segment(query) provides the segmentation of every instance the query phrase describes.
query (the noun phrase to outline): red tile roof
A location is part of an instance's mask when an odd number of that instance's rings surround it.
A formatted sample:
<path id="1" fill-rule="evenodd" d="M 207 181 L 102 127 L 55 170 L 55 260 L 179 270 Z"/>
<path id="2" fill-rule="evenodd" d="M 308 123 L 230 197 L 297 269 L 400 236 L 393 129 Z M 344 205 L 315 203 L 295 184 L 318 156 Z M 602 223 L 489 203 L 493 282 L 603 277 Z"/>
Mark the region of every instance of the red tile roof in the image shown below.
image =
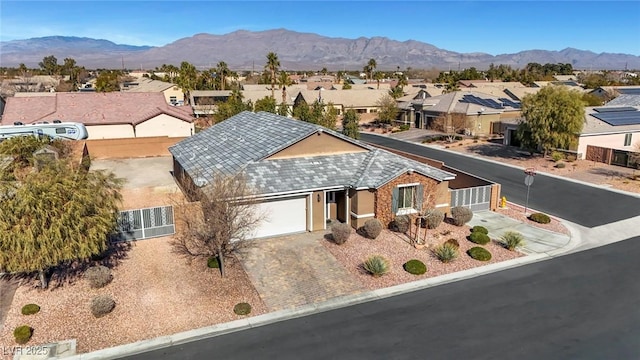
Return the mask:
<path id="1" fill-rule="evenodd" d="M 89 125 L 130 124 L 136 125 L 161 114 L 166 114 L 187 122 L 194 122 L 194 117 L 189 113 L 190 107 L 173 107 L 166 103 L 163 93 L 131 93 L 127 92 L 89 93 L 70 92 L 66 93 L 56 93 L 56 97 L 8 97 L 1 123 L 7 125 L 19 121 L 26 124 L 34 122 L 57 120 L 79 122 Z"/>

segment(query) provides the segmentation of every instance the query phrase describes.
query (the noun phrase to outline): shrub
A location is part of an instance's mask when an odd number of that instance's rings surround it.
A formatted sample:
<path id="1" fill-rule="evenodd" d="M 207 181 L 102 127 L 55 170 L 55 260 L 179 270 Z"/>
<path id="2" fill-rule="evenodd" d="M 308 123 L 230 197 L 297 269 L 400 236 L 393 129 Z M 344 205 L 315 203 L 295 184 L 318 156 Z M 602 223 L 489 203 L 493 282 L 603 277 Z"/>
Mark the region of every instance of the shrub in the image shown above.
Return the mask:
<path id="1" fill-rule="evenodd" d="M 474 226 L 471 231 L 472 231 L 472 233 L 476 232 L 480 232 L 486 235 L 488 235 L 488 229 L 482 226 Z"/>
<path id="2" fill-rule="evenodd" d="M 436 247 L 432 251 L 433 253 L 441 262 L 446 263 L 453 261 L 458 255 L 458 250 L 459 246 L 457 245 L 457 240 L 453 239 L 449 239 L 444 243 Z M 456 243 L 450 242 L 450 240 L 454 240 Z"/>
<path id="3" fill-rule="evenodd" d="M 21 312 L 24 315 L 30 315 L 38 313 L 40 311 L 40 307 L 36 304 L 27 304 L 22 307 Z"/>
<path id="4" fill-rule="evenodd" d="M 105 286 L 111 282 L 113 278 L 112 272 L 109 268 L 105 266 L 100 265 L 98 266 L 93 266 L 85 271 L 84 276 L 87 280 L 92 288 L 101 288 Z"/>
<path id="5" fill-rule="evenodd" d="M 346 223 L 338 223 L 334 225 L 333 225 L 331 229 L 333 237 L 335 243 L 339 245 L 343 244 L 347 241 L 351 234 L 351 229 L 352 229 L 350 225 Z"/>
<path id="6" fill-rule="evenodd" d="M 458 249 L 460 245 L 459 244 L 458 240 L 454 238 L 451 238 L 447 240 L 446 239 L 445 244 L 449 244 L 453 246 L 457 249 Z"/>
<path id="7" fill-rule="evenodd" d="M 468 239 L 472 242 L 477 244 L 484 245 L 490 242 L 490 239 L 488 235 L 481 232 L 474 232 L 469 235 Z"/>
<path id="8" fill-rule="evenodd" d="M 551 155 L 552 160 L 555 162 L 557 162 L 563 159 L 564 159 L 564 154 L 560 152 L 556 151 L 553 151 Z"/>
<path id="9" fill-rule="evenodd" d="M 381 276 L 387 273 L 389 268 L 389 263 L 385 258 L 380 255 L 371 256 L 363 262 L 363 268 L 375 277 Z"/>
<path id="10" fill-rule="evenodd" d="M 219 262 L 217 256 L 212 256 L 207 259 L 207 264 L 208 268 L 218 268 L 220 267 Z"/>
<path id="11" fill-rule="evenodd" d="M 479 247 L 473 247 L 468 250 L 467 253 L 469 256 L 476 260 L 483 261 L 489 261 L 491 258 L 491 253 L 487 250 L 485 248 Z"/>
<path id="12" fill-rule="evenodd" d="M 551 222 L 551 220 L 549 216 L 545 214 L 541 213 L 534 213 L 529 216 L 529 218 L 530 220 L 541 224 L 547 224 Z"/>
<path id="13" fill-rule="evenodd" d="M 250 314 L 251 310 L 251 305 L 247 303 L 243 302 L 244 303 L 239 303 L 235 305 L 233 310 L 235 314 L 240 315 L 246 315 Z"/>
<path id="14" fill-rule="evenodd" d="M 406 124 L 402 124 L 404 125 L 400 125 L 399 130 L 402 131 L 406 131 L 410 129 L 410 125 Z"/>
<path id="15" fill-rule="evenodd" d="M 434 209 L 429 209 L 431 210 L 427 210 L 421 220 L 421 226 L 430 229 L 435 229 L 441 224 L 445 217 L 444 213 L 438 210 Z"/>
<path id="16" fill-rule="evenodd" d="M 565 163 L 561 162 L 559 162 L 554 165 L 555 168 L 560 168 L 558 169 L 564 168 L 566 167 Z"/>
<path id="17" fill-rule="evenodd" d="M 523 235 L 519 233 L 514 231 L 509 231 L 505 233 L 504 233 L 501 239 L 502 244 L 509 250 L 513 251 L 514 250 L 519 246 L 523 245 L 524 240 Z"/>
<path id="18" fill-rule="evenodd" d="M 115 308 L 115 302 L 110 296 L 106 295 L 101 295 L 93 298 L 91 305 L 91 311 L 93 315 L 97 318 L 99 318 L 108 314 Z"/>
<path id="19" fill-rule="evenodd" d="M 366 221 L 363 227 L 363 230 L 364 236 L 370 239 L 376 239 L 380 234 L 382 230 L 382 223 L 377 219 L 371 219 Z"/>
<path id="20" fill-rule="evenodd" d="M 473 216 L 473 212 L 468 208 L 460 206 L 451 208 L 451 218 L 454 225 L 458 226 L 462 226 L 471 220 Z"/>
<path id="21" fill-rule="evenodd" d="M 407 261 L 403 266 L 404 270 L 411 274 L 416 275 L 421 275 L 425 273 L 426 273 L 427 269 L 426 265 L 421 261 L 416 259 L 414 259 Z"/>
<path id="22" fill-rule="evenodd" d="M 21 344 L 26 344 L 31 338 L 33 333 L 33 329 L 30 326 L 26 325 L 21 325 L 23 326 L 19 326 L 14 329 L 14 336 L 16 343 Z"/>
<path id="23" fill-rule="evenodd" d="M 391 222 L 390 227 L 391 230 L 396 232 L 405 233 L 409 230 L 410 224 L 410 220 L 409 216 L 405 215 L 402 215 L 398 216 Z"/>

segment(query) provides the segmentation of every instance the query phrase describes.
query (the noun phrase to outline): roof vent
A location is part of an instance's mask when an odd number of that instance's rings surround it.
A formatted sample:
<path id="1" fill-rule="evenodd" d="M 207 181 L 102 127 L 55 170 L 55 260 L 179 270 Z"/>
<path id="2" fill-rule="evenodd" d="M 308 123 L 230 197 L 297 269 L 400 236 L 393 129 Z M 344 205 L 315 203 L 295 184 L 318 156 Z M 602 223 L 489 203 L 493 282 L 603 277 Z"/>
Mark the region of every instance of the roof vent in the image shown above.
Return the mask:
<path id="1" fill-rule="evenodd" d="M 17 126 L 21 125 L 25 125 L 23 123 L 18 121 L 19 122 L 14 122 L 13 124 Z"/>
<path id="2" fill-rule="evenodd" d="M 61 122 L 61 120 L 53 120 L 53 123 L 56 124 L 60 124 Z"/>

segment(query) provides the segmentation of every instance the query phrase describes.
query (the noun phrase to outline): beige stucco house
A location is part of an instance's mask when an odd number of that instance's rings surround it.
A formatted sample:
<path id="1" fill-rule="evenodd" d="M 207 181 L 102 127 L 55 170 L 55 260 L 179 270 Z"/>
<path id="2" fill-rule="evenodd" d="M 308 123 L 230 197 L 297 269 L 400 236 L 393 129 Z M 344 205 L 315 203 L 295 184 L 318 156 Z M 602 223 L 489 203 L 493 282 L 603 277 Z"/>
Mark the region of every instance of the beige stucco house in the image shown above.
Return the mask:
<path id="1" fill-rule="evenodd" d="M 103 139 L 149 137 L 163 136 L 170 137 L 185 137 L 194 134 L 193 118 L 190 107 L 175 107 L 166 103 L 164 95 L 158 92 L 146 93 L 115 92 L 109 93 L 72 93 L 57 93 L 53 96 L 29 96 L 13 97 L 8 99 L 2 119 L 2 125 L 9 125 L 18 122 L 25 124 L 40 122 L 52 122 L 56 120 L 83 123 L 86 127 L 89 135 L 88 139 Z"/>

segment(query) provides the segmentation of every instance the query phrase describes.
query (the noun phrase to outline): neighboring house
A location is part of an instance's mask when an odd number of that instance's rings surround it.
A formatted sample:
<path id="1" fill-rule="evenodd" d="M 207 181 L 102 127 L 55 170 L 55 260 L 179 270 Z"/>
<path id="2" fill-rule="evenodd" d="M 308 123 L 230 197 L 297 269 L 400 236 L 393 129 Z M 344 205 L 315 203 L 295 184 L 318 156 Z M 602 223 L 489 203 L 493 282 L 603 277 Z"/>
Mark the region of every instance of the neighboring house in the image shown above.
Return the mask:
<path id="1" fill-rule="evenodd" d="M 6 79 L 2 80 L 2 84 L 0 86 L 0 95 L 8 97 L 21 92 L 53 92 L 59 84 L 60 80 L 54 76 L 44 75 L 35 75 L 33 76 L 27 76 L 10 79 Z"/>
<path id="2" fill-rule="evenodd" d="M 2 125 L 9 125 L 19 121 L 25 124 L 40 122 L 51 122 L 57 120 L 83 123 L 87 128 L 90 139 L 128 138 L 161 136 L 176 137 L 184 137 L 192 135 L 194 131 L 193 118 L 190 107 L 175 107 L 168 105 L 162 93 L 137 93 L 121 92 L 99 93 L 56 93 L 51 96 L 21 96 L 8 98 L 2 120 Z"/>
<path id="3" fill-rule="evenodd" d="M 193 109 L 193 112 L 196 117 L 212 115 L 216 112 L 217 104 L 222 102 L 226 102 L 230 96 L 232 92 L 231 90 L 192 90 L 190 93 L 190 103 Z"/>
<path id="4" fill-rule="evenodd" d="M 328 220 L 336 220 L 350 224 L 355 228 L 362 226 L 367 219 L 378 218 L 385 226 L 398 215 L 416 213 L 428 207 L 436 207 L 447 214 L 450 207 L 449 181 L 455 179 L 456 174 L 376 148 L 320 126 L 264 112 L 242 112 L 170 147 L 174 160 L 173 174 L 183 189 L 194 185 L 204 186 L 215 177 L 242 172 L 261 202 L 257 210 L 268 217 L 255 229 L 255 237 L 266 237 L 291 233 L 326 229 Z"/>
<path id="5" fill-rule="evenodd" d="M 370 116 L 375 116 L 379 109 L 378 101 L 383 97 L 388 94 L 388 90 L 381 89 L 345 90 L 322 90 L 313 91 L 307 90 L 300 91 L 295 100 L 294 104 L 303 101 L 310 105 L 317 100 L 327 104 L 331 102 L 338 111 L 338 115 L 344 114 L 347 109 L 353 109 L 362 116 L 368 114 L 374 114 Z"/>
<path id="6" fill-rule="evenodd" d="M 511 99 L 507 96 L 499 97 L 472 91 L 457 91 L 442 95 L 427 97 L 425 93 L 419 93 L 417 98 L 404 103 L 400 107 L 403 112 L 398 123 L 409 125 L 416 128 L 429 129 L 436 127 L 437 119 L 442 117 L 447 119 L 447 127 L 451 127 L 451 117 L 455 114 L 464 114 L 466 125 L 463 131 L 469 135 L 487 135 L 499 133 L 502 121 L 517 118 L 521 115 L 520 103 Z"/>
<path id="7" fill-rule="evenodd" d="M 632 98 L 625 104 L 619 101 L 620 105 L 610 105 L 599 107 L 590 107 L 585 109 L 585 122 L 583 130 L 578 139 L 577 151 L 579 159 L 584 159 L 622 166 L 631 166 L 629 152 L 639 152 L 640 140 L 640 107 L 638 99 L 640 96 L 628 96 Z"/>
<path id="8" fill-rule="evenodd" d="M 145 77 L 141 77 L 133 81 L 124 83 L 122 86 L 122 91 L 131 92 L 159 92 L 163 94 L 167 103 L 174 106 L 184 105 L 184 94 L 182 90 L 178 85 L 158 80 L 154 80 Z"/>

